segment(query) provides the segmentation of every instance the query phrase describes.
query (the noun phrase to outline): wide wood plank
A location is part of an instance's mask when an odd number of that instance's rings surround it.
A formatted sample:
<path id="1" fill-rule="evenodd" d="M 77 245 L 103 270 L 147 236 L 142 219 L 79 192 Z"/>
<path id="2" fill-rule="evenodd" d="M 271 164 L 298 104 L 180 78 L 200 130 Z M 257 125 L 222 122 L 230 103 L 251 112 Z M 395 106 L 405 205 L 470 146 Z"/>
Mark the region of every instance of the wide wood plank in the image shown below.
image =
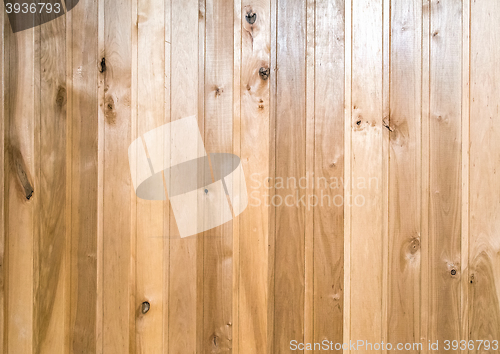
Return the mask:
<path id="1" fill-rule="evenodd" d="M 420 343 L 420 254 L 421 232 L 421 106 L 421 34 L 422 4 L 418 1 L 391 1 L 391 38 L 390 115 L 387 129 L 390 129 L 389 202 L 388 302 L 388 317 L 387 340 L 392 343 Z M 412 348 L 411 353 L 417 352 L 417 348 Z"/>
<path id="2" fill-rule="evenodd" d="M 169 277 L 168 307 L 169 311 L 168 318 L 169 323 L 168 330 L 169 352 L 197 353 L 197 340 L 202 338 L 198 331 L 198 327 L 203 325 L 202 316 L 198 317 L 198 302 L 203 300 L 198 298 L 197 292 L 201 289 L 198 283 L 198 271 L 202 274 L 202 269 L 197 268 L 198 245 L 201 241 L 198 236 L 189 237 L 181 239 L 177 227 L 173 213 L 171 211 L 169 220 L 170 224 Z M 171 47 L 170 80 L 171 87 L 176 89 L 170 91 L 170 120 L 174 121 L 186 117 L 198 114 L 198 91 L 199 85 L 198 62 L 198 22 L 204 13 L 199 9 L 197 0 L 182 1 L 174 0 L 171 4 Z"/>
<path id="3" fill-rule="evenodd" d="M 500 157 L 499 152 L 500 131 L 497 123 L 499 115 L 500 104 L 498 99 L 500 92 L 498 85 L 500 74 L 498 63 L 500 59 L 497 34 L 500 29 L 500 3 L 493 1 L 477 1 L 471 3 L 471 49 L 470 116 L 470 222 L 469 277 L 469 340 L 490 340 L 490 349 L 483 345 L 480 350 L 477 346 L 468 353 L 491 353 L 498 351 L 492 342 L 494 340 L 499 341 L 500 325 L 500 288 L 499 284 L 500 274 L 498 266 L 500 259 L 499 231 L 498 226 L 500 219 L 500 206 L 498 202 L 500 187 L 496 173 L 499 166 Z"/>
<path id="4" fill-rule="evenodd" d="M 240 217 L 240 286 L 239 311 L 237 321 L 239 326 L 240 353 L 267 352 L 267 287 L 268 259 L 267 254 L 269 209 L 267 197 L 268 192 L 263 182 L 269 175 L 269 128 L 270 120 L 269 97 L 270 55 L 269 51 L 270 41 L 270 2 L 266 0 L 249 2 L 242 10 L 241 26 L 242 30 L 241 37 L 242 45 L 241 74 L 241 154 L 243 169 L 247 177 L 247 188 L 249 195 L 249 204 L 246 211 Z M 264 71 L 264 76 L 258 73 Z"/>
<path id="5" fill-rule="evenodd" d="M 97 3 L 93 1 L 86 1 L 81 3 L 69 13 L 67 36 L 70 40 L 68 50 L 71 56 L 69 60 L 71 79 L 68 83 L 68 111 L 70 115 L 70 133 L 71 185 L 71 312 L 69 329 L 70 353 L 86 351 L 93 353 L 103 349 L 97 343 L 97 313 L 102 314 L 102 307 L 97 307 L 98 279 L 98 262 L 102 268 L 102 262 L 98 261 L 97 239 L 99 214 L 98 203 L 99 192 L 98 179 L 99 158 L 98 153 L 99 131 L 97 86 L 104 88 L 98 81 L 98 74 L 103 79 L 98 70 L 98 32 Z"/>
<path id="6" fill-rule="evenodd" d="M 383 247 L 383 197 L 382 193 L 383 159 L 383 89 L 383 1 L 361 1 L 353 3 L 352 34 L 352 105 L 346 108 L 352 110 L 350 129 L 352 130 L 351 155 L 345 157 L 351 159 L 351 179 L 345 183 L 350 183 L 350 192 L 345 195 L 344 202 L 348 204 L 351 210 L 351 233 L 346 235 L 350 240 L 350 272 L 346 274 L 350 279 L 350 339 L 358 339 L 373 343 L 380 343 L 382 339 L 382 311 Z"/>
<path id="7" fill-rule="evenodd" d="M 39 186 L 36 182 L 35 165 L 36 153 L 34 144 L 35 120 L 39 115 L 35 102 L 35 67 L 37 45 L 35 39 L 36 29 L 29 29 L 13 34 L 9 26 L 6 30 L 5 50 L 9 58 L 9 70 L 6 80 L 9 94 L 7 104 L 6 128 L 7 144 L 6 164 L 7 169 L 5 198 L 6 214 L 6 247 L 7 259 L 6 321 L 5 333 L 7 346 L 4 350 L 8 353 L 31 353 L 33 349 L 33 274 L 34 230 L 35 198 L 39 198 Z"/>
<path id="8" fill-rule="evenodd" d="M 133 236 L 131 232 L 131 180 L 129 164 L 126 158 L 128 147 L 131 141 L 132 61 L 132 4 L 128 1 L 121 0 L 113 3 L 104 2 L 104 54 L 106 69 L 103 73 L 105 98 L 103 107 L 105 124 L 104 135 L 104 180 L 103 211 L 104 215 L 103 282 L 103 353 L 128 352 L 130 347 L 129 341 L 134 341 L 131 322 L 135 322 L 135 313 L 131 313 L 130 306 L 131 297 L 134 286 L 131 267 L 131 244 Z"/>
<path id="9" fill-rule="evenodd" d="M 270 204 L 276 207 L 275 226 L 276 230 L 274 296 L 274 352 L 291 352 L 290 341 L 295 340 L 301 343 L 304 339 L 304 301 L 305 293 L 304 282 L 305 262 L 304 258 L 305 208 L 304 199 L 307 187 L 299 184 L 299 178 L 305 177 L 306 111 L 305 97 L 306 69 L 306 35 L 305 31 L 306 5 L 304 1 L 277 1 L 277 42 L 276 133 L 276 178 L 269 182 L 276 188 L 276 193 Z M 278 184 L 281 179 L 284 184 Z"/>
<path id="10" fill-rule="evenodd" d="M 325 338 L 334 343 L 343 341 L 343 282 L 344 278 L 343 265 L 344 259 L 343 255 L 344 229 L 343 224 L 345 195 L 342 181 L 344 176 L 344 40 L 345 22 L 344 1 L 331 1 L 317 2 L 315 12 L 315 57 L 314 114 L 314 192 L 310 202 L 314 205 L 313 229 L 314 239 L 313 253 L 314 291 L 314 342 L 320 342 Z"/>
<path id="11" fill-rule="evenodd" d="M 38 195 L 34 260 L 35 281 L 34 292 L 34 350 L 39 353 L 64 352 L 66 305 L 66 283 L 68 279 L 66 275 L 66 246 L 67 242 L 66 221 L 67 200 L 66 195 L 66 170 L 67 157 L 66 153 L 67 105 L 66 70 L 66 32 L 65 22 L 66 18 L 62 16 L 39 27 L 40 33 L 40 61 L 39 65 L 40 75 L 40 119 L 37 128 L 37 141 L 39 145 L 37 153 L 37 172 L 40 189 Z"/>
<path id="12" fill-rule="evenodd" d="M 429 340 L 443 342 L 447 340 L 462 340 L 460 331 L 461 325 L 460 305 L 461 301 L 460 279 L 461 275 L 461 157 L 461 98 L 462 94 L 461 55 L 462 1 L 441 2 L 436 0 L 431 2 L 430 13 L 430 127 L 429 163 L 430 173 L 428 259 L 430 272 L 429 291 L 430 307 Z M 459 353 L 460 349 L 452 352 Z"/>
<path id="13" fill-rule="evenodd" d="M 205 148 L 208 153 L 218 152 L 233 153 L 233 113 L 232 109 L 233 99 L 233 13 L 233 1 L 227 0 L 207 0 L 205 12 L 206 25 L 205 40 L 205 101 L 204 134 Z M 203 316 L 204 320 L 202 353 L 232 353 L 232 312 L 233 230 L 232 221 L 223 224 L 220 220 L 219 225 L 203 234 L 204 251 L 203 256 Z M 213 174 L 218 175 L 214 161 L 212 161 Z M 217 203 L 228 203 L 225 195 Z"/>
<path id="14" fill-rule="evenodd" d="M 136 284 L 135 307 L 142 310 L 137 311 L 136 328 L 136 353 L 162 353 L 166 351 L 163 347 L 163 264 L 169 260 L 164 255 L 164 240 L 168 241 L 168 237 L 163 237 L 164 225 L 164 201 L 152 201 L 136 198 L 136 204 Z M 166 123 L 164 111 L 164 97 L 165 65 L 164 60 L 165 48 L 165 30 L 164 1 L 146 1 L 138 0 L 137 11 L 137 22 L 138 30 L 137 39 L 138 55 L 136 72 L 137 78 L 137 115 L 132 117 L 132 125 L 136 127 L 132 139 L 143 136 L 147 132 Z M 160 149 L 158 156 L 164 156 L 165 136 L 156 142 L 156 146 L 148 146 L 147 153 L 151 154 L 150 149 Z"/>

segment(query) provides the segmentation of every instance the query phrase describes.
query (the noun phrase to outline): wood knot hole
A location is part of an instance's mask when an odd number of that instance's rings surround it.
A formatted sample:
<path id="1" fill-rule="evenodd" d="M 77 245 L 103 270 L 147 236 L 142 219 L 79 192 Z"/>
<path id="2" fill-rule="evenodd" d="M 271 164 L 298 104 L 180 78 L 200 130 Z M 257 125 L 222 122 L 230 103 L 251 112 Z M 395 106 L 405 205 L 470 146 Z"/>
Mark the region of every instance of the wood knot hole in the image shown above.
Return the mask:
<path id="1" fill-rule="evenodd" d="M 454 276 L 455 276 L 457 272 L 455 271 L 457 270 L 453 269 L 451 271 L 451 275 Z"/>
<path id="2" fill-rule="evenodd" d="M 103 57 L 100 63 L 100 73 L 104 73 L 106 70 L 106 65 L 105 58 Z"/>
<path id="3" fill-rule="evenodd" d="M 254 24 L 257 18 L 257 14 L 251 11 L 248 11 L 246 15 L 246 19 L 249 24 Z"/>
<path id="4" fill-rule="evenodd" d="M 259 70 L 259 74 L 261 78 L 261 79 L 266 80 L 269 78 L 270 73 L 270 69 L 268 68 L 261 67 Z"/>
<path id="5" fill-rule="evenodd" d="M 146 301 L 142 303 L 141 307 L 141 311 L 144 315 L 145 314 L 150 310 L 150 303 L 147 301 Z"/>

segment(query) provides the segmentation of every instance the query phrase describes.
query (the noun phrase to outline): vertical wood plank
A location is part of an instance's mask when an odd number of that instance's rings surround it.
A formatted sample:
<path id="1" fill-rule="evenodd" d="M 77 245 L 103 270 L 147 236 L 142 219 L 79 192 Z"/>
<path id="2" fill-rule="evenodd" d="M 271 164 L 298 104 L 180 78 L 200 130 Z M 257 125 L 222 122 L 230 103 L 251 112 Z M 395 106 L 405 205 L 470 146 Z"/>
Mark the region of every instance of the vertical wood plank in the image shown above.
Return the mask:
<path id="1" fill-rule="evenodd" d="M 164 206 L 167 202 L 142 200 L 136 196 L 136 238 L 136 297 L 135 308 L 140 310 L 136 312 L 136 342 L 135 353 L 165 353 L 163 346 L 163 271 L 164 257 L 164 239 L 169 239 L 163 237 L 164 223 Z M 137 67 L 132 68 L 136 70 L 137 80 L 137 116 L 132 117 L 133 120 L 137 119 L 134 140 L 151 130 L 165 124 L 164 101 L 165 64 L 164 60 L 165 48 L 164 0 L 147 1 L 139 0 L 137 5 L 138 47 Z M 145 314 L 142 310 L 142 302 L 147 302 L 151 308 Z M 157 147 L 147 146 L 147 153 L 151 153 L 151 149 L 157 148 L 162 149 L 165 145 L 159 142 Z M 161 151 L 159 156 L 165 152 Z"/>
<path id="2" fill-rule="evenodd" d="M 163 210 L 164 212 L 163 221 L 163 252 L 164 256 L 163 263 L 163 328 L 162 332 L 163 340 L 163 351 L 169 353 L 169 335 L 170 331 L 169 310 L 169 302 L 170 296 L 169 292 L 170 280 L 170 230 L 171 226 L 170 215 L 170 206 L 169 201 L 165 201 Z M 164 51 L 164 121 L 167 123 L 171 121 L 171 51 L 172 35 L 171 0 L 164 2 L 164 40 L 165 44 Z"/>
<path id="3" fill-rule="evenodd" d="M 233 154 L 241 157 L 242 136 L 241 117 L 241 99 L 242 41 L 242 4 L 241 0 L 234 0 L 233 7 L 233 85 L 232 89 L 233 95 Z M 240 316 L 239 310 L 240 298 L 240 268 L 241 264 L 240 249 L 240 217 L 234 217 L 232 225 L 233 245 L 232 294 L 232 320 L 231 324 L 232 332 L 232 354 L 240 354 L 240 343 L 239 339 L 240 331 L 239 322 Z M 235 180 L 237 186 L 233 186 L 233 191 L 227 191 L 231 193 L 239 193 L 239 188 L 241 181 Z"/>
<path id="4" fill-rule="evenodd" d="M 422 3 L 418 1 L 391 1 L 391 41 L 390 118 L 389 124 L 390 136 L 389 195 L 389 229 L 388 328 L 388 341 L 392 343 L 414 343 L 420 341 L 420 254 L 421 232 L 421 75 L 421 51 Z"/>
<path id="5" fill-rule="evenodd" d="M 40 79 L 40 120 L 35 133 L 39 144 L 36 161 L 39 186 L 37 210 L 34 275 L 35 279 L 34 298 L 34 350 L 38 353 L 64 352 L 66 299 L 65 287 L 66 279 L 66 200 L 66 128 L 67 124 L 66 113 L 67 108 L 65 18 L 63 16 L 39 26 L 40 34 L 40 61 L 39 65 Z"/>
<path id="6" fill-rule="evenodd" d="M 460 289 L 461 263 L 461 114 L 462 77 L 461 73 L 462 1 L 441 2 L 436 0 L 431 2 L 430 53 L 430 162 L 429 233 L 428 245 L 430 268 L 430 311 L 432 315 L 429 327 L 429 337 L 430 341 L 460 340 L 460 311 L 461 293 Z M 461 350 L 453 351 L 457 353 Z"/>
<path id="7" fill-rule="evenodd" d="M 353 0 L 346 1 L 345 12 L 345 48 L 344 52 L 345 60 L 344 87 L 345 97 L 344 110 L 344 196 L 352 194 L 352 116 L 353 112 L 352 107 L 352 93 L 353 37 Z M 342 343 L 347 343 L 351 337 L 351 280 L 350 276 L 351 272 L 351 242 L 352 234 L 351 225 L 352 221 L 351 210 L 351 203 L 344 203 L 344 248 L 344 285 L 343 289 L 344 293 L 343 300 L 344 309 L 343 314 L 343 339 Z M 350 349 L 347 348 L 342 351 L 346 354 L 350 353 Z"/>
<path id="8" fill-rule="evenodd" d="M 432 301 L 431 296 L 432 286 L 430 286 L 432 266 L 430 259 L 429 217 L 430 187 L 430 78 L 430 56 L 431 28 L 430 24 L 431 10 L 431 0 L 423 0 L 422 13 L 422 40 L 421 44 L 422 72 L 421 129 L 421 181 L 422 185 L 421 208 L 422 212 L 421 219 L 421 242 L 420 246 L 421 258 L 421 298 L 420 319 L 421 325 L 420 338 L 424 346 L 423 353 L 430 353 L 429 342 L 429 333 L 432 316 L 430 302 Z"/>
<path id="9" fill-rule="evenodd" d="M 238 322 L 239 328 L 240 353 L 267 352 L 267 307 L 268 237 L 269 210 L 267 196 L 268 192 L 263 182 L 269 175 L 269 149 L 270 99 L 269 95 L 270 67 L 270 1 L 266 0 L 249 1 L 243 8 L 240 25 L 242 29 L 241 38 L 242 45 L 241 64 L 241 84 L 239 88 L 241 96 L 241 157 L 244 171 L 247 177 L 247 187 L 249 195 L 249 204 L 246 211 L 239 217 L 240 229 L 240 290 Z M 262 77 L 259 73 L 260 69 L 268 70 Z M 252 16 L 256 16 L 254 23 Z"/>
<path id="10" fill-rule="evenodd" d="M 269 102 L 269 164 L 269 175 L 270 181 L 274 181 L 276 174 L 276 121 L 278 104 L 277 89 L 277 33 L 278 29 L 277 24 L 277 4 L 278 0 L 270 0 L 270 62 L 270 75 L 269 79 L 270 83 Z M 274 338 L 275 330 L 275 300 L 276 296 L 275 285 L 275 277 L 276 273 L 275 269 L 276 251 L 276 224 L 275 220 L 276 212 L 276 208 L 271 203 L 277 190 L 274 187 L 274 183 L 271 183 L 265 200 L 270 207 L 268 209 L 268 266 L 267 283 L 268 287 L 267 304 L 267 353 L 275 352 L 275 342 Z"/>
<path id="11" fill-rule="evenodd" d="M 6 255 L 5 251 L 6 247 L 5 228 L 5 195 L 6 189 L 5 182 L 6 172 L 5 143 L 6 117 L 8 117 L 6 100 L 9 98 L 6 92 L 6 83 L 7 85 L 6 74 L 8 71 L 6 56 L 6 44 L 7 37 L 5 31 L 5 23 L 6 13 L 0 16 L 0 37 L 2 40 L 2 44 L 0 47 L 0 167 L 0 189 L 1 193 L 0 198 L 0 329 L 0 353 L 5 353 L 6 344 L 5 341 L 6 323 L 5 318 L 6 278 L 5 265 Z"/>
<path id="12" fill-rule="evenodd" d="M 131 182 L 129 165 L 126 158 L 128 147 L 131 141 L 132 63 L 132 33 L 135 26 L 132 22 L 132 1 L 121 0 L 113 3 L 104 2 L 104 37 L 106 69 L 103 74 L 105 87 L 104 114 L 105 124 L 104 135 L 104 206 L 103 210 L 104 216 L 103 283 L 103 353 L 126 352 L 130 351 L 130 320 L 136 314 L 130 313 L 131 285 L 131 244 L 133 236 L 131 232 Z"/>
<path id="13" fill-rule="evenodd" d="M 461 145 L 461 158 L 462 166 L 461 177 L 462 181 L 461 198 L 461 271 L 461 323 L 460 338 L 464 340 L 469 341 L 469 276 L 470 269 L 469 264 L 469 240 L 470 230 L 469 226 L 470 212 L 470 125 L 470 93 L 471 53 L 470 40 L 471 0 L 464 0 L 462 3 L 462 95 L 461 130 L 462 134 Z M 469 349 L 461 352 L 464 353 L 469 353 Z"/>
<path id="14" fill-rule="evenodd" d="M 275 185 L 276 193 L 270 204 L 276 207 L 275 291 L 274 308 L 275 315 L 274 324 L 274 350 L 280 352 L 290 352 L 290 341 L 304 342 L 304 274 L 305 270 L 304 259 L 305 209 L 304 200 L 306 186 L 300 187 L 299 182 L 301 177 L 305 178 L 306 116 L 306 95 L 305 91 L 306 77 L 306 35 L 305 31 L 306 15 L 306 4 L 302 1 L 287 1 L 277 0 L 277 71 L 276 154 L 276 178 L 270 183 L 277 184 L 280 179 L 284 182 L 281 186 Z"/>
<path id="15" fill-rule="evenodd" d="M 315 92 L 314 88 L 315 84 L 315 29 L 316 17 L 315 15 L 316 5 L 315 1 L 309 0 L 306 3 L 306 57 L 305 61 L 306 69 L 305 96 L 306 95 L 305 113 L 306 117 L 305 146 L 305 171 L 306 177 L 310 175 L 314 177 L 314 171 L 316 163 L 315 158 Z M 314 193 L 315 189 L 313 183 L 307 183 L 305 190 L 305 199 L 308 203 L 305 209 L 304 226 L 304 342 L 309 343 L 313 342 L 314 332 L 314 254 L 314 220 L 315 210 Z M 309 348 L 305 348 L 304 353 L 312 353 L 313 351 Z"/>
<path id="16" fill-rule="evenodd" d="M 102 83 L 98 81 L 98 30 L 97 3 L 92 1 L 81 1 L 71 12 L 70 31 L 66 33 L 70 40 L 70 64 L 71 80 L 68 84 L 68 110 L 70 114 L 71 136 L 71 212 L 71 310 L 69 334 L 70 353 L 88 352 L 95 353 L 97 349 L 97 312 L 103 310 L 97 307 L 97 290 L 98 263 L 97 238 L 99 209 L 98 196 L 100 189 L 98 185 L 98 171 L 99 167 L 98 146 L 99 126 L 97 86 L 104 89 Z"/>
<path id="17" fill-rule="evenodd" d="M 470 246 L 469 309 L 469 328 L 470 340 L 499 340 L 500 326 L 500 287 L 499 283 L 500 275 L 498 265 L 500 261 L 499 226 L 500 206 L 498 202 L 500 187 L 496 173 L 499 167 L 500 155 L 499 145 L 500 131 L 497 123 L 500 107 L 498 99 L 500 92 L 498 85 L 500 73 L 497 63 L 500 59 L 497 34 L 500 29 L 500 3 L 493 1 L 476 1 L 471 3 L 471 90 L 470 113 L 471 117 L 470 126 Z M 496 347 L 478 349 L 476 344 L 476 348 L 468 353 L 494 352 Z"/>
<path id="18" fill-rule="evenodd" d="M 198 317 L 198 305 L 197 293 L 200 287 L 198 283 L 198 272 L 203 271 L 197 268 L 198 245 L 200 238 L 196 236 L 180 239 L 174 217 L 171 211 L 170 216 L 170 266 L 168 303 L 169 313 L 169 352 L 197 353 L 198 324 L 203 323 L 203 319 Z M 170 72 L 171 84 L 170 105 L 171 109 L 170 116 L 171 121 L 197 114 L 198 110 L 199 69 L 198 64 L 198 22 L 203 14 L 200 10 L 198 0 L 181 1 L 177 0 L 171 0 L 171 61 Z"/>
<path id="19" fill-rule="evenodd" d="M 204 132 L 205 147 L 208 152 L 222 152 L 231 153 L 233 149 L 233 86 L 233 27 L 233 1 L 227 0 L 206 0 L 205 64 L 205 109 Z M 204 280 L 203 297 L 204 305 L 203 353 L 213 353 L 232 352 L 232 310 L 233 226 L 231 221 L 204 233 L 203 276 Z"/>
<path id="20" fill-rule="evenodd" d="M 344 100 L 345 2 L 336 1 L 317 2 L 315 12 L 315 57 L 314 66 L 315 74 L 314 97 L 315 106 L 314 137 L 314 193 L 310 203 L 314 205 L 314 252 L 313 256 L 314 266 L 314 342 L 320 342 L 325 338 L 334 343 L 343 343 L 343 334 L 344 260 L 344 207 L 342 201 L 346 202 L 342 183 L 344 175 Z"/>
<path id="21" fill-rule="evenodd" d="M 350 274 L 351 290 L 350 297 L 350 340 L 361 339 L 371 343 L 380 343 L 382 339 L 382 305 L 383 235 L 383 190 L 382 186 L 383 168 L 383 137 L 382 133 L 383 123 L 383 1 L 361 1 L 353 3 L 352 37 L 352 114 L 350 127 L 352 131 L 351 174 L 351 193 L 345 195 L 344 202 L 350 204 L 351 214 Z M 376 349 L 362 348 L 367 351 Z"/>
<path id="22" fill-rule="evenodd" d="M 34 214 L 34 198 L 38 198 L 38 185 L 35 185 L 35 162 L 36 156 L 34 144 L 34 133 L 35 120 L 40 112 L 36 111 L 35 100 L 35 68 L 36 52 L 35 29 L 29 29 L 13 34 L 9 27 L 8 41 L 6 45 L 9 57 L 9 68 L 8 89 L 9 93 L 8 112 L 8 132 L 6 130 L 8 155 L 7 160 L 8 171 L 6 180 L 7 192 L 5 204 L 8 209 L 6 215 L 7 270 L 6 315 L 6 353 L 31 353 L 33 349 L 33 272 Z"/>

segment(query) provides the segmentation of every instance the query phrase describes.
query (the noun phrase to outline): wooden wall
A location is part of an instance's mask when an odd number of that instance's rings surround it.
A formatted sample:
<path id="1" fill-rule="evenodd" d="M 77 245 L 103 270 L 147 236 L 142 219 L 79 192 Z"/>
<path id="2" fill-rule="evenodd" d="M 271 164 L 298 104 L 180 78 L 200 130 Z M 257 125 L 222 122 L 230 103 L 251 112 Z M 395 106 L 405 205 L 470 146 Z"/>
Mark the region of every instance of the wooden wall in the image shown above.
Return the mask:
<path id="1" fill-rule="evenodd" d="M 290 341 L 347 343 L 359 339 L 375 343 L 423 343 L 422 353 L 430 353 L 428 342 L 451 340 L 500 340 L 500 181 L 496 171 L 500 168 L 500 2 L 493 0 L 82 0 L 66 15 L 34 28 L 13 34 L 6 14 L 0 18 L 0 270 L 0 352 L 9 354 L 46 353 L 177 353 L 291 353 Z M 193 237 L 180 238 L 169 202 L 138 200 L 132 187 L 126 149 L 132 141 L 154 127 L 195 114 L 208 152 L 231 152 L 241 157 L 249 195 L 249 207 L 233 221 Z M 495 353 L 499 351 L 475 348 L 446 353 Z M 291 194 L 296 204 L 279 203 Z"/>

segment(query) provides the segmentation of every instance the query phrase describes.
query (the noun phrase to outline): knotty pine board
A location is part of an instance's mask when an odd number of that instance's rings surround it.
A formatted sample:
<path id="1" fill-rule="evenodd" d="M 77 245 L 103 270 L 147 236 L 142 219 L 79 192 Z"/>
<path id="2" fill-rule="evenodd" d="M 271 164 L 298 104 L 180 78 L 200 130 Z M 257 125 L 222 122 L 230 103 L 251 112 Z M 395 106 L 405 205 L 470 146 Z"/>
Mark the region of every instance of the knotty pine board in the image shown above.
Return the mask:
<path id="1" fill-rule="evenodd" d="M 497 339 L 500 326 L 498 199 L 498 93 L 498 3 L 494 0 L 362 0 L 358 1 L 320 0 L 153 0 L 81 0 L 69 13 L 43 25 L 13 34 L 6 14 L 1 18 L 0 83 L 0 254 L 0 352 L 5 353 L 320 353 L 319 349 L 291 351 L 290 341 L 305 342 L 364 340 L 375 342 L 422 342 L 426 354 L 428 341 Z M 231 152 L 241 157 L 250 201 L 245 211 L 230 222 L 195 236 L 181 239 L 169 201 L 139 200 L 132 187 L 126 149 L 133 140 L 156 127 L 194 114 L 207 152 Z M 272 205 L 274 201 L 293 193 L 308 200 L 322 193 L 344 201 L 342 205 Z M 336 179 L 338 187 L 275 185 L 280 178 Z M 452 353 L 495 353 L 494 349 L 474 349 Z"/>

